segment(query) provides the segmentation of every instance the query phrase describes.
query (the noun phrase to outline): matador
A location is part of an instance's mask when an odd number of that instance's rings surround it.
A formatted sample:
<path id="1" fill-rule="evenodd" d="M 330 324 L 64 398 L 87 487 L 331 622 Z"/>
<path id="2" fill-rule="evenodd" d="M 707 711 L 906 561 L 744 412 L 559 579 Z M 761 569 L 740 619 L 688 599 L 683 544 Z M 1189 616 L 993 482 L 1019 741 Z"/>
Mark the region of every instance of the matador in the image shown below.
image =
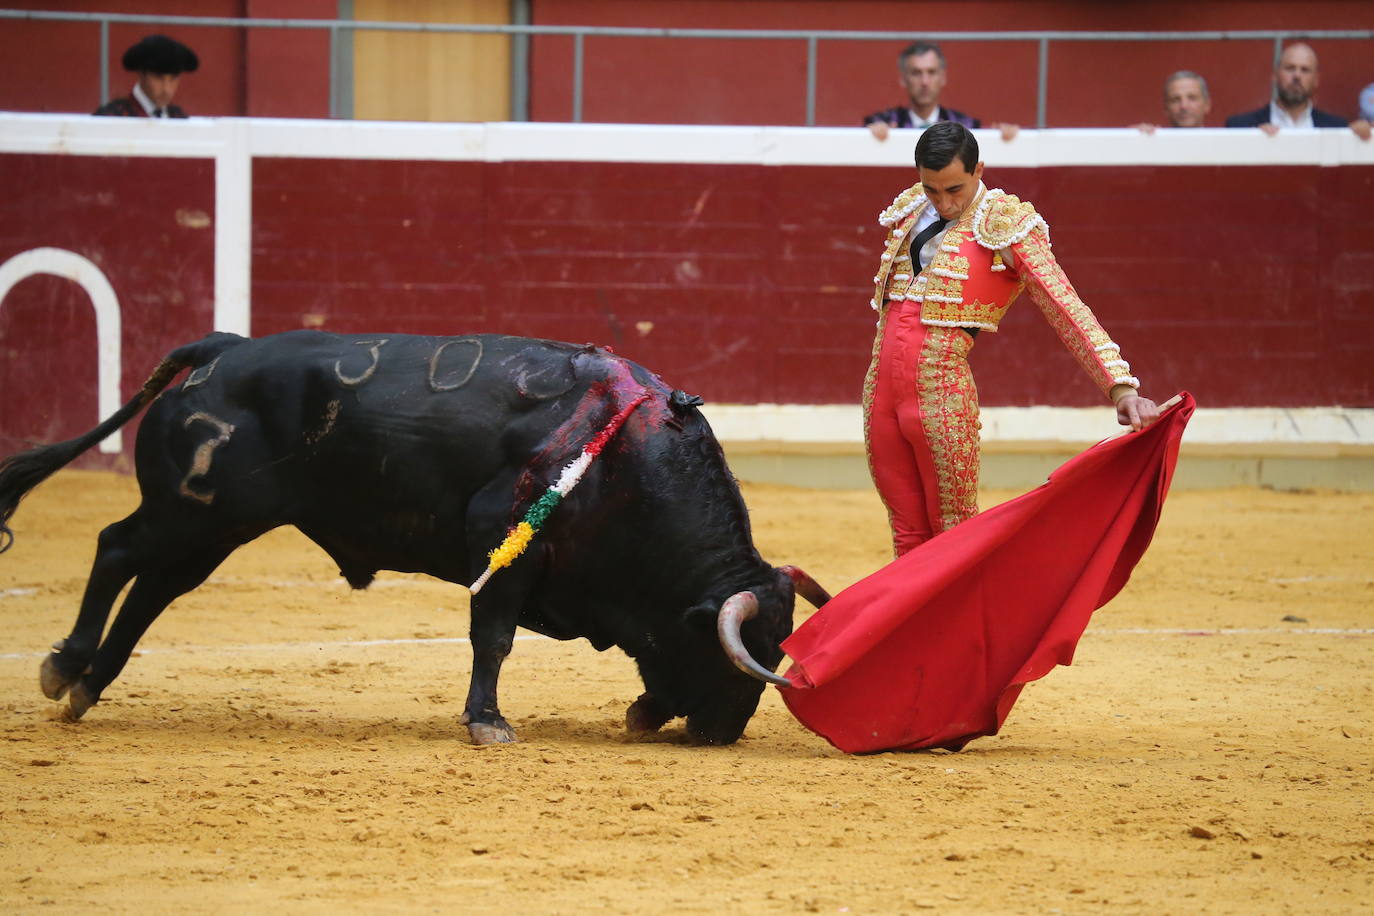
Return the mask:
<path id="1" fill-rule="evenodd" d="M 1119 423 L 1138 429 L 1157 419 L 1156 403 L 1137 394 L 1140 384 L 1120 350 L 1077 294 L 1051 251 L 1047 224 L 1030 203 L 983 185 L 977 142 L 967 127 L 946 121 L 925 130 L 915 151 L 921 181 L 901 193 L 878 217 L 888 230 L 871 304 L 879 316 L 872 360 L 863 388 L 865 440 L 871 474 L 889 515 L 897 556 L 975 515 L 980 463 L 978 399 L 967 357 L 979 332 L 995 332 L 1002 317 L 1024 288 L 1097 387 L 1116 404 Z"/>

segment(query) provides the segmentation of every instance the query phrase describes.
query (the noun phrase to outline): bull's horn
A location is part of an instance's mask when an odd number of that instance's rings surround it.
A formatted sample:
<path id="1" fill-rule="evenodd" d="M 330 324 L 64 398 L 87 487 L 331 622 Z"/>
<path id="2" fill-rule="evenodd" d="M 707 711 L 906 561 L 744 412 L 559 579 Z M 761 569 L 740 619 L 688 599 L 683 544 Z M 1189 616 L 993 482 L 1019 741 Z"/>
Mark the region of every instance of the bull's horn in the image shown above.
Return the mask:
<path id="1" fill-rule="evenodd" d="M 744 645 L 741 632 L 743 622 L 754 617 L 758 611 L 758 599 L 751 591 L 743 591 L 732 596 L 725 601 L 718 615 L 717 624 L 718 637 L 727 656 L 738 669 L 756 679 L 781 687 L 791 687 L 792 683 L 788 679 L 768 670 L 754 660 Z"/>
<path id="2" fill-rule="evenodd" d="M 821 586 L 806 572 L 795 566 L 787 565 L 778 569 L 792 579 L 796 593 L 799 594 L 815 607 L 819 609 L 832 598 L 828 592 Z"/>

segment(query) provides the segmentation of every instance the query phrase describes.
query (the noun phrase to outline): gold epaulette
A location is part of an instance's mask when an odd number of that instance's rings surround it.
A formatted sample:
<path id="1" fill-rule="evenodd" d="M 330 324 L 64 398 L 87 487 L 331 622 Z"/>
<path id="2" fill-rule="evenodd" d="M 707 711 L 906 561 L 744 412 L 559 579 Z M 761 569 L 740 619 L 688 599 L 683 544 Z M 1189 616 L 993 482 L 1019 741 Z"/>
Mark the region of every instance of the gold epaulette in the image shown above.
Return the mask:
<path id="1" fill-rule="evenodd" d="M 898 195 L 889 206 L 879 213 L 878 222 L 886 228 L 890 229 L 899 223 L 918 208 L 925 199 L 925 194 L 919 182 Z"/>
<path id="2" fill-rule="evenodd" d="M 1023 202 L 1019 198 L 1000 189 L 991 189 L 986 192 L 975 213 L 972 227 L 976 239 L 981 246 L 994 250 L 1002 249 L 1021 241 L 1037 227 L 1042 228 L 1048 237 L 1048 226 L 1030 202 Z"/>

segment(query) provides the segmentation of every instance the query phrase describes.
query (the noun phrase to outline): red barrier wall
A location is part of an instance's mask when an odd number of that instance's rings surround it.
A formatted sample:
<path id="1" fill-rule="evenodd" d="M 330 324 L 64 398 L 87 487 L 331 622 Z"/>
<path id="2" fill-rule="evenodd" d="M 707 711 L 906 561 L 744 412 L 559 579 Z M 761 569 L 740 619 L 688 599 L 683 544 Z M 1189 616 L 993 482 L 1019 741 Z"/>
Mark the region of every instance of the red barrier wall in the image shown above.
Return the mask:
<path id="1" fill-rule="evenodd" d="M 311 326 L 343 331 L 500 332 L 604 343 L 660 372 L 671 383 L 724 402 L 840 403 L 856 401 L 874 330 L 868 283 L 884 236 L 873 215 L 912 177 L 906 169 L 575 163 L 396 163 L 265 159 L 254 164 L 254 334 Z M 1367 167 L 1079 167 L 990 170 L 989 180 L 1036 202 L 1050 223 L 1056 250 L 1083 298 L 1093 307 L 1152 390 L 1187 388 L 1208 406 L 1369 405 L 1374 398 L 1374 215 L 1365 204 L 1374 194 L 1374 170 Z M 981 336 L 973 356 L 984 405 L 1092 405 L 1099 400 L 1026 297 L 1010 312 L 1000 333 Z"/>
<path id="2" fill-rule="evenodd" d="M 0 264 L 22 252 L 49 246 L 72 251 L 96 263 L 115 289 L 122 317 L 122 402 L 139 388 L 159 359 L 173 346 L 211 331 L 213 307 L 214 161 L 201 159 L 166 159 L 0 154 L 0 173 L 6 193 L 0 196 Z M 36 275 L 20 281 L 0 302 L 0 453 L 7 454 L 38 442 L 59 441 L 86 431 L 98 422 L 96 372 L 96 321 L 89 297 L 75 282 L 50 275 Z M 135 423 L 126 428 L 123 461 L 130 461 Z"/>
<path id="3" fill-rule="evenodd" d="M 181 80 L 175 102 L 193 116 L 329 117 L 329 37 L 327 31 L 257 30 L 247 33 L 241 28 L 113 24 L 110 29 L 110 96 L 126 95 L 136 80 L 119 63 L 125 50 L 145 35 L 162 32 L 186 43 L 197 53 L 201 67 Z M 7 20 L 0 24 L 0 110 L 35 112 L 90 113 L 106 100 L 99 98 L 100 31 L 98 24 Z M 140 0 L 136 3 L 70 0 L 5 0 L 6 8 L 82 12 L 116 12 L 145 15 L 337 19 L 337 0 L 199 0 L 194 5 L 176 0 Z"/>
<path id="4" fill-rule="evenodd" d="M 865 303 L 882 236 L 873 214 L 912 177 L 908 169 L 742 165 L 304 160 L 259 158 L 253 166 L 252 292 L 254 334 L 309 327 L 358 332 L 515 333 L 607 344 L 714 402 L 854 403 L 868 356 L 875 317 Z M 1083 297 L 1094 307 L 1152 391 L 1188 388 L 1207 406 L 1374 406 L 1374 211 L 1374 167 L 1098 167 L 991 170 L 988 179 L 1035 201 L 1050 222 L 1057 251 Z M 12 193 L 0 200 L 0 260 L 46 245 L 88 257 L 108 275 L 123 310 L 123 398 L 131 395 L 163 352 L 212 329 L 214 275 L 214 161 L 8 154 L 0 156 L 0 175 Z M 0 304 L 0 451 L 72 435 L 93 423 L 93 320 L 85 294 L 67 281 L 45 276 L 22 281 Z M 1006 317 L 1001 334 L 983 334 L 973 355 L 984 405 L 1091 405 L 1098 400 L 1026 298 Z"/>

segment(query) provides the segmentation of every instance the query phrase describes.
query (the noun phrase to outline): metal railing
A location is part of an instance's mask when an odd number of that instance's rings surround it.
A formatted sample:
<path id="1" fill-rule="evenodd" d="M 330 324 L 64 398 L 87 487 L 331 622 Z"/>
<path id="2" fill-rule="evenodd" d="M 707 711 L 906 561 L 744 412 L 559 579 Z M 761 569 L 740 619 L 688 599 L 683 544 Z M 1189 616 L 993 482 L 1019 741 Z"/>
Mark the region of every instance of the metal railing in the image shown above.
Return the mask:
<path id="1" fill-rule="evenodd" d="M 98 23 L 100 27 L 101 99 L 109 98 L 109 28 L 112 23 L 212 27 L 328 30 L 331 38 L 331 117 L 351 117 L 351 87 L 339 86 L 340 80 L 352 78 L 337 64 L 344 52 L 344 40 L 354 31 L 382 31 L 506 35 L 517 41 L 512 72 L 512 120 L 527 120 L 528 75 L 525 63 L 529 36 L 568 36 L 573 39 L 572 122 L 582 121 L 585 41 L 589 37 L 654 38 L 805 41 L 807 50 L 805 98 L 806 126 L 815 126 L 818 45 L 822 41 L 875 41 L 906 43 L 918 39 L 939 42 L 1035 42 L 1038 47 L 1036 127 L 1046 127 L 1050 46 L 1052 42 L 1153 41 L 1271 41 L 1276 64 L 1285 40 L 1374 39 L 1374 30 L 1127 31 L 966 31 L 956 32 L 768 30 L 580 26 L 513 24 L 494 25 L 273 18 L 213 17 L 0 9 L 0 19 Z"/>

